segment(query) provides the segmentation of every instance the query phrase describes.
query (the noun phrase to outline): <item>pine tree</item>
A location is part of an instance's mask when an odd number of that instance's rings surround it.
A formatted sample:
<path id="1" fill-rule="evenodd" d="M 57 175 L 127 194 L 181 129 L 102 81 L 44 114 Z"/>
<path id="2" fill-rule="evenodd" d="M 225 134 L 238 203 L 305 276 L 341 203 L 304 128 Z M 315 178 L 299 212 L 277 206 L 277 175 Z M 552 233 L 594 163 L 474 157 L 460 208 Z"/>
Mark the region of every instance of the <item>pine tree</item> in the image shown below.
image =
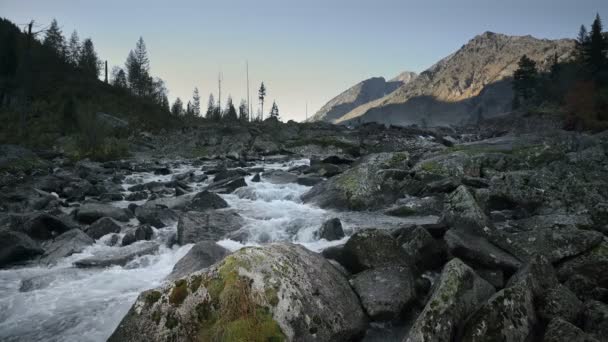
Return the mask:
<path id="1" fill-rule="evenodd" d="M 535 93 L 535 89 L 538 73 L 536 67 L 536 63 L 525 55 L 523 55 L 518 64 L 518 69 L 514 72 L 513 79 L 514 103 L 522 104 L 531 100 Z"/>
<path id="2" fill-rule="evenodd" d="M 588 59 L 589 37 L 587 30 L 585 25 L 581 25 L 578 36 L 575 43 L 576 51 L 576 57 L 579 63 L 586 64 Z"/>
<path id="3" fill-rule="evenodd" d="M 149 73 L 150 66 L 149 65 L 149 60 L 146 47 L 142 37 L 141 36 L 136 44 L 136 49 L 130 51 L 125 64 L 128 77 L 129 86 L 135 95 L 142 96 L 149 96 L 152 92 L 152 79 Z"/>
<path id="4" fill-rule="evenodd" d="M 242 99 L 239 106 L 239 120 L 244 121 L 248 121 L 248 111 L 246 101 L 243 99 Z"/>
<path id="5" fill-rule="evenodd" d="M 116 87 L 123 89 L 125 89 L 128 87 L 127 83 L 126 74 L 122 68 L 118 67 L 114 67 L 112 71 L 111 84 Z"/>
<path id="6" fill-rule="evenodd" d="M 73 31 L 70 38 L 66 51 L 66 58 L 68 62 L 74 66 L 77 66 L 80 56 L 81 51 L 81 47 L 77 31 Z"/>
<path id="7" fill-rule="evenodd" d="M 152 80 L 151 95 L 152 100 L 156 103 L 162 105 L 165 98 L 167 97 L 168 91 L 164 81 L 160 78 L 157 77 Z"/>
<path id="8" fill-rule="evenodd" d="M 261 114 L 260 120 L 263 120 L 263 115 L 264 99 L 266 95 L 266 89 L 263 82 L 262 82 L 258 92 L 258 96 L 261 104 L 260 116 Z"/>
<path id="9" fill-rule="evenodd" d="M 206 118 L 209 119 L 213 119 L 216 106 L 215 107 L 215 102 L 213 94 L 210 94 L 209 96 L 207 109 L 206 114 Z"/>
<path id="10" fill-rule="evenodd" d="M 200 98 L 199 91 L 197 87 L 195 87 L 193 92 L 192 107 L 193 115 L 198 116 L 200 116 L 200 108 L 201 110 L 200 103 Z"/>
<path id="11" fill-rule="evenodd" d="M 274 100 L 269 114 L 270 116 L 270 118 L 279 119 L 279 110 L 277 105 L 275 101 Z"/>
<path id="12" fill-rule="evenodd" d="M 183 103 L 179 97 L 174 101 L 174 102 L 171 108 L 171 114 L 175 116 L 180 116 L 184 114 L 184 112 Z"/>
<path id="13" fill-rule="evenodd" d="M 91 39 L 87 37 L 83 42 L 81 54 L 79 60 L 78 67 L 86 74 L 92 77 L 98 78 L 101 68 L 100 62 L 96 52 L 95 52 L 93 43 Z"/>
<path id="14" fill-rule="evenodd" d="M 224 117 L 225 121 L 236 121 L 238 118 L 236 109 L 234 106 L 231 96 L 228 96 L 226 107 L 226 111 Z"/>
<path id="15" fill-rule="evenodd" d="M 591 32 L 589 33 L 587 55 L 587 62 L 588 66 L 592 72 L 597 72 L 603 69 L 607 65 L 608 42 L 602 32 L 602 21 L 598 13 L 591 27 Z"/>
<path id="16" fill-rule="evenodd" d="M 65 55 L 65 40 L 59 27 L 57 20 L 53 19 L 49 28 L 46 32 L 45 37 L 43 41 L 43 45 L 46 46 L 54 51 L 63 58 Z"/>

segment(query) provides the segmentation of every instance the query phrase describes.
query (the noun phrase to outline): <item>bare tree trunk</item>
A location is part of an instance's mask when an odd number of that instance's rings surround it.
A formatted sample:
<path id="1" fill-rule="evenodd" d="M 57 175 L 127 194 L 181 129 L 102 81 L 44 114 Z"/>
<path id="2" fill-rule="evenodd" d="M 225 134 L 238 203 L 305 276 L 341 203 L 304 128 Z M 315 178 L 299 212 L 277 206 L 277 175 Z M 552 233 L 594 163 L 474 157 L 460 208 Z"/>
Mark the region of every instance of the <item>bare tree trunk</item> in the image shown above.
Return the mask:
<path id="1" fill-rule="evenodd" d="M 108 81 L 108 64 L 106 59 L 105 64 L 105 82 L 107 85 Z"/>

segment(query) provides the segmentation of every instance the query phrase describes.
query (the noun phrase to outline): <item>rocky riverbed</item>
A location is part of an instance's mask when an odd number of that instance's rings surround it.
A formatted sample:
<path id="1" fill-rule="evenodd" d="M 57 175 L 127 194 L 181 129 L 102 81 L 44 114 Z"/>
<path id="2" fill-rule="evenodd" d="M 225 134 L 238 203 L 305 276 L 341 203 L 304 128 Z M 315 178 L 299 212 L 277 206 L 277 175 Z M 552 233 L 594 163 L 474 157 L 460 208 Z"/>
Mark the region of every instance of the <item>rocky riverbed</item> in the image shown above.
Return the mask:
<path id="1" fill-rule="evenodd" d="M 388 129 L 359 140 L 358 150 L 325 149 L 318 139 L 306 139 L 306 144 L 289 144 L 264 157 L 215 147 L 213 158 L 146 158 L 102 163 L 53 161 L 5 172 L 0 205 L 0 339 L 10 341 L 166 341 L 170 340 L 293 341 L 606 341 L 608 322 L 608 136 L 603 133 L 591 135 L 555 130 L 541 134 L 498 134 L 486 140 L 465 135 L 412 134 Z M 15 147 L 3 147 L 5 156 L 21 154 L 23 161 L 31 156 Z M 373 150 L 365 141 L 377 141 L 389 139 L 383 150 Z"/>

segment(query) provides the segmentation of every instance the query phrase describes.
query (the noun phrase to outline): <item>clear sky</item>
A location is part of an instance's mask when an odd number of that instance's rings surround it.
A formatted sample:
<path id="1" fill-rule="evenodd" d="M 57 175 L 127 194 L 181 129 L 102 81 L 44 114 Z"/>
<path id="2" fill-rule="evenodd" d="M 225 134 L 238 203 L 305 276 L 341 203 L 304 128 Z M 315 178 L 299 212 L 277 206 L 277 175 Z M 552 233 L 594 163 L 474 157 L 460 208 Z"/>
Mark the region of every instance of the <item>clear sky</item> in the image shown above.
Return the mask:
<path id="1" fill-rule="evenodd" d="M 266 114 L 273 100 L 277 102 L 283 119 L 304 120 L 306 101 L 310 116 L 330 99 L 355 83 L 373 76 L 393 77 L 404 70 L 420 72 L 441 58 L 456 50 L 477 34 L 488 31 L 517 35 L 531 35 L 542 38 L 575 37 L 581 24 L 589 25 L 598 11 L 608 26 L 608 0 L 443 0 L 408 1 L 404 0 L 227 0 L 203 1 L 105 0 L 101 1 L 67 0 L 0 0 L 0 15 L 22 25 L 32 19 L 44 26 L 56 17 L 67 38 L 75 28 L 82 37 L 91 37 L 101 58 L 107 59 L 110 66 L 122 65 L 139 36 L 143 36 L 148 48 L 153 75 L 163 78 L 169 87 L 171 101 L 178 96 L 187 101 L 197 85 L 205 106 L 210 91 L 217 97 L 217 74 L 223 72 L 223 97 L 230 93 L 236 104 L 246 95 L 245 60 L 249 60 L 249 66 L 252 102 L 257 106 L 257 89 L 262 80 L 267 87 Z"/>

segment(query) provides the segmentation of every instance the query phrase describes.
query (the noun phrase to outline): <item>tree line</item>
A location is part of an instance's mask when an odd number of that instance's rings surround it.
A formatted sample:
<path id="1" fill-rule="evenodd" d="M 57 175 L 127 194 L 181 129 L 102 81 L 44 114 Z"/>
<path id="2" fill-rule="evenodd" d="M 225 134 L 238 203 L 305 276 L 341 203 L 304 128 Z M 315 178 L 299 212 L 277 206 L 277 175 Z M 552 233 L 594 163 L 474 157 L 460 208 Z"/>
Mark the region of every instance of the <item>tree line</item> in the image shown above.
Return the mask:
<path id="1" fill-rule="evenodd" d="M 608 128 L 608 33 L 604 32 L 601 17 L 597 14 L 588 31 L 584 24 L 580 28 L 575 43 L 574 57 L 569 60 L 559 60 L 559 56 L 554 55 L 547 70 L 540 71 L 536 61 L 523 54 L 518 63 L 518 67 L 513 75 L 513 110 L 533 110 L 547 108 L 552 109 L 556 108 L 564 112 L 567 118 L 565 129 L 601 129 Z"/>

